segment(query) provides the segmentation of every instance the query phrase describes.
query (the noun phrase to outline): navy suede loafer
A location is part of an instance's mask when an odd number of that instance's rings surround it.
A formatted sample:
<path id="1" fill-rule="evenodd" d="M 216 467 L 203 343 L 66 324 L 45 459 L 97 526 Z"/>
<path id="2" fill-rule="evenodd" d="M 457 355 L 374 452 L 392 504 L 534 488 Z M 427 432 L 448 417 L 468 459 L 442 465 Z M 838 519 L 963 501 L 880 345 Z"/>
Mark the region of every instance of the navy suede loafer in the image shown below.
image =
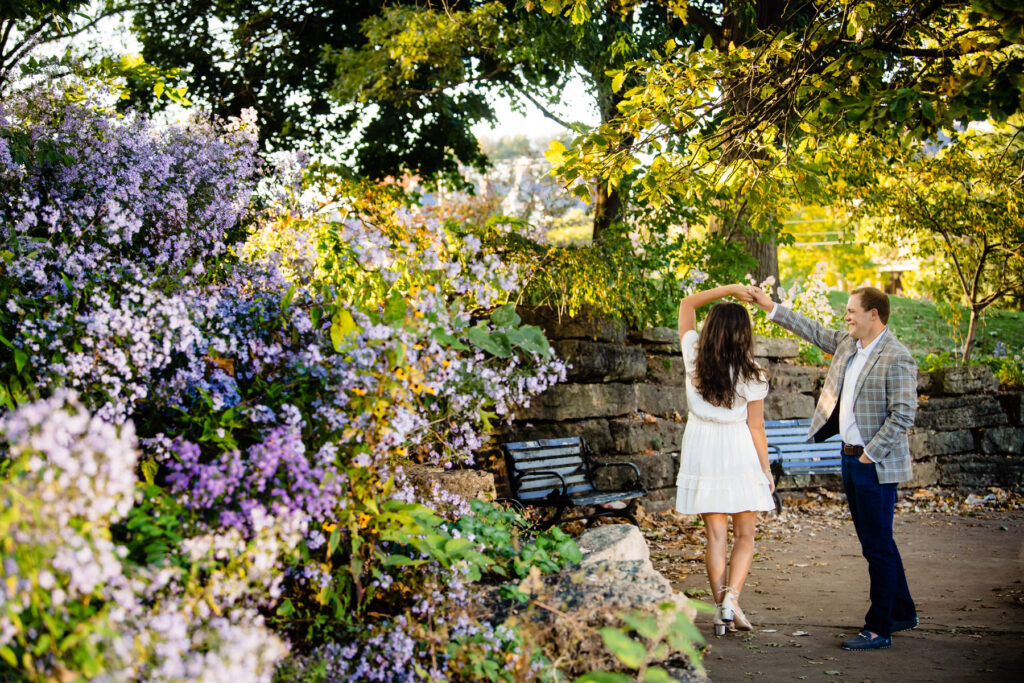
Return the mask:
<path id="1" fill-rule="evenodd" d="M 847 640 L 842 643 L 842 648 L 846 650 L 855 651 L 861 651 L 883 649 L 888 649 L 891 645 L 891 637 L 886 637 L 874 634 L 866 630 L 861 632 L 856 636 Z"/>
<path id="2" fill-rule="evenodd" d="M 918 616 L 915 614 L 912 618 L 904 620 L 893 621 L 891 629 L 892 633 L 917 629 L 919 624 Z"/>

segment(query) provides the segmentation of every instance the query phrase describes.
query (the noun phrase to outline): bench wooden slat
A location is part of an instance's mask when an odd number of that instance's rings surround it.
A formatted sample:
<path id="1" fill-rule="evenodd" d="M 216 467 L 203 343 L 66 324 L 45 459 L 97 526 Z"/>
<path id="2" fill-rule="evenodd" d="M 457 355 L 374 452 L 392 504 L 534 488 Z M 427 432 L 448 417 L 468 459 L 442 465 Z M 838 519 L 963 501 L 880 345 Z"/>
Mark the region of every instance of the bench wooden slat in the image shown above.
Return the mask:
<path id="1" fill-rule="evenodd" d="M 533 441 L 514 442 L 503 444 L 504 448 L 511 451 L 517 450 L 576 445 L 578 448 L 581 442 L 579 437 L 567 437 L 563 438 L 546 439 Z"/>
<path id="2" fill-rule="evenodd" d="M 549 458 L 564 456 L 571 456 L 582 463 L 583 457 L 578 448 L 575 449 L 567 448 L 552 449 L 531 451 L 519 451 L 512 454 L 513 460 L 517 463 L 526 463 L 539 460 L 543 461 Z"/>
<path id="3" fill-rule="evenodd" d="M 517 461 L 514 465 L 517 472 L 526 472 L 538 469 L 554 469 L 569 466 L 577 468 L 585 468 L 585 464 L 582 458 L 577 456 L 571 456 L 569 457 L 560 457 L 544 460 Z"/>

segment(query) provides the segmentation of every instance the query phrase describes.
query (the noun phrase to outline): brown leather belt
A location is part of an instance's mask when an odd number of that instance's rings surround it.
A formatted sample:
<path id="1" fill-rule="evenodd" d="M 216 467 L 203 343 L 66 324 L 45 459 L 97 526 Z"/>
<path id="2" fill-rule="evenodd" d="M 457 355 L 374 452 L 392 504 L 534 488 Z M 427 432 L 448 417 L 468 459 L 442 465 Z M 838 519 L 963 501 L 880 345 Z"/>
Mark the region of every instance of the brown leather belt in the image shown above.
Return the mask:
<path id="1" fill-rule="evenodd" d="M 864 451 L 864 447 L 859 445 L 855 445 L 843 443 L 842 448 L 843 455 L 858 457 L 862 455 Z"/>

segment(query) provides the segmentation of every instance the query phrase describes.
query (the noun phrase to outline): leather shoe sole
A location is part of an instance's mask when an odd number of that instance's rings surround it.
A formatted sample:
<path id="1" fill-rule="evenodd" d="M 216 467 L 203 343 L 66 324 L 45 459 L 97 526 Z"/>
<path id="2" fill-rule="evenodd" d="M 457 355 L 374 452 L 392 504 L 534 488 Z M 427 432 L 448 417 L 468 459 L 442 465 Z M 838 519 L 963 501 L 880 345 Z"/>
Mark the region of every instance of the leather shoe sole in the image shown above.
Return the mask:
<path id="1" fill-rule="evenodd" d="M 897 621 L 894 621 L 891 628 L 891 632 L 893 633 L 917 629 L 919 624 L 919 619 L 917 614 L 910 619 Z"/>

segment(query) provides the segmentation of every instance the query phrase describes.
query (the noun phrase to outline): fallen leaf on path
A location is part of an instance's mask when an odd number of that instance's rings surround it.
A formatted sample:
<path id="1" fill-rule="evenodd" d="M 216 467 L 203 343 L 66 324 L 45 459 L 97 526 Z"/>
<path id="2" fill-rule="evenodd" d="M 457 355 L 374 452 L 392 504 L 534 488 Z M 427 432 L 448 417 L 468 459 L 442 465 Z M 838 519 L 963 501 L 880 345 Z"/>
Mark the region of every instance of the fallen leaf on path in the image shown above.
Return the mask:
<path id="1" fill-rule="evenodd" d="M 800 630 L 796 630 L 798 631 L 795 631 L 790 635 L 795 636 L 808 636 L 809 634 L 808 632 Z"/>

